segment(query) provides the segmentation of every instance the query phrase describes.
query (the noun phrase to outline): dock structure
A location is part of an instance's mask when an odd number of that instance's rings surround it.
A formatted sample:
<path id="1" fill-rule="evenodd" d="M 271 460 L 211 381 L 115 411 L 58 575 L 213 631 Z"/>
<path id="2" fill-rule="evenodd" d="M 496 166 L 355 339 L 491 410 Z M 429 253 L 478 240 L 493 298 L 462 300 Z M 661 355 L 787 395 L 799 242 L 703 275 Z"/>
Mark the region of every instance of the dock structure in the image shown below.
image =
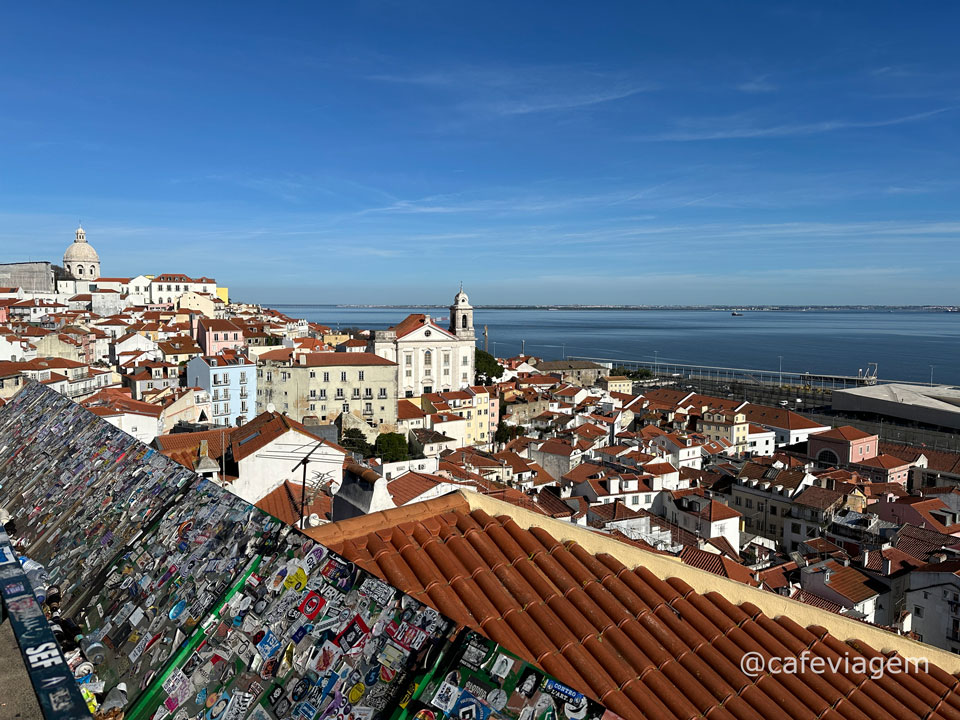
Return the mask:
<path id="1" fill-rule="evenodd" d="M 855 376 L 793 371 L 776 368 L 770 369 L 730 367 L 679 363 L 665 359 L 645 360 L 631 360 L 619 358 L 568 356 L 568 360 L 585 360 L 613 367 L 622 367 L 630 370 L 647 369 L 660 378 L 669 377 L 680 379 L 714 381 L 775 386 L 790 386 L 829 389 L 841 389 L 877 385 L 878 381 L 876 363 L 869 363 L 867 369 Z"/>

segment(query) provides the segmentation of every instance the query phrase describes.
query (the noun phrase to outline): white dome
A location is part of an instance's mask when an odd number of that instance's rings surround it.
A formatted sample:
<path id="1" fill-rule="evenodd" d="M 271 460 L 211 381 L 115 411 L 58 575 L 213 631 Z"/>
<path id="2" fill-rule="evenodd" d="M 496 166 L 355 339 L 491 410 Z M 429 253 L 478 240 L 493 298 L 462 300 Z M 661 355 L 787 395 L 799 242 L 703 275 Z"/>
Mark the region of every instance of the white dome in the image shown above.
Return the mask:
<path id="1" fill-rule="evenodd" d="M 457 294 L 454 299 L 454 305 L 469 305 L 469 299 L 466 293 L 461 289 Z"/>
<path id="2" fill-rule="evenodd" d="M 94 262 L 99 262 L 99 258 L 98 254 L 92 246 L 85 242 L 75 242 L 67 249 L 64 255 L 64 262 L 81 262 L 85 263 Z"/>
<path id="3" fill-rule="evenodd" d="M 87 243 L 83 229 L 81 227 L 76 230 L 76 240 L 67 248 L 63 258 L 64 263 L 99 263 L 99 258 L 98 254 L 92 246 Z"/>

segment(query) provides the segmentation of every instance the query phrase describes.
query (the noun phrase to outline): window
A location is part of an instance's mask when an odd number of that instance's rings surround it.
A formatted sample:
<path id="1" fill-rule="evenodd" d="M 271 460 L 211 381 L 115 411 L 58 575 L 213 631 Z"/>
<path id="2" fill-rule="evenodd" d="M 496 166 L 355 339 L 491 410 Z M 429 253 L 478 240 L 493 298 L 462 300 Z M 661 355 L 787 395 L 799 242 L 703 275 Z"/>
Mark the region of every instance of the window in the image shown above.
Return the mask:
<path id="1" fill-rule="evenodd" d="M 337 388 L 336 393 L 336 398 L 339 399 L 343 399 L 344 397 L 344 389 L 342 388 Z"/>
<path id="2" fill-rule="evenodd" d="M 469 365 L 469 359 L 467 355 L 463 355 L 462 358 L 461 365 L 465 367 Z"/>
<path id="3" fill-rule="evenodd" d="M 791 523 L 791 532 L 796 535 L 799 535 L 801 531 L 799 523 Z"/>
<path id="4" fill-rule="evenodd" d="M 386 399 L 387 397 L 387 393 L 386 388 L 380 388 L 378 394 L 378 399 Z"/>
<path id="5" fill-rule="evenodd" d="M 741 498 L 740 496 L 736 496 L 734 500 L 735 500 L 735 504 L 736 506 L 740 506 L 742 504 L 741 502 Z"/>
<path id="6" fill-rule="evenodd" d="M 921 606 L 914 606 L 914 615 L 919 618 L 923 618 L 923 612 L 924 608 Z"/>
<path id="7" fill-rule="evenodd" d="M 365 403 L 365 405 L 364 412 L 368 413 L 372 413 L 373 411 L 372 403 L 367 402 L 369 403 Z"/>
<path id="8" fill-rule="evenodd" d="M 315 389 L 311 389 L 309 392 L 309 396 L 311 399 L 315 399 L 316 397 L 316 391 Z"/>
<path id="9" fill-rule="evenodd" d="M 432 362 L 432 353 L 429 349 L 424 352 L 424 363 L 429 366 Z"/>
<path id="10" fill-rule="evenodd" d="M 330 376 L 329 372 L 324 372 L 323 375 L 323 382 L 329 382 L 330 378 Z"/>
<path id="11" fill-rule="evenodd" d="M 412 377 L 412 370 L 408 369 L 405 372 L 405 377 L 410 378 Z"/>
<path id="12" fill-rule="evenodd" d="M 450 364 L 450 354 L 448 353 L 444 353 L 443 356 L 443 365 L 445 366 L 449 366 Z"/>
<path id="13" fill-rule="evenodd" d="M 349 403 L 343 403 L 342 408 L 342 412 L 346 413 L 350 413 L 350 408 Z"/>
<path id="14" fill-rule="evenodd" d="M 347 380 L 347 372 L 343 370 L 340 374 L 340 378 L 341 382 L 346 382 Z"/>
<path id="15" fill-rule="evenodd" d="M 751 498 L 747 498 L 745 501 L 745 507 L 748 509 L 752 509 L 753 505 L 753 502 Z"/>
<path id="16" fill-rule="evenodd" d="M 327 394 L 326 389 L 320 389 L 319 393 L 319 397 L 322 401 L 327 399 Z"/>
<path id="17" fill-rule="evenodd" d="M 219 341 L 219 333 L 214 333 L 214 341 Z"/>
<path id="18" fill-rule="evenodd" d="M 358 377 L 359 381 L 364 381 L 365 374 L 363 370 L 361 370 L 360 372 L 359 370 Z"/>
<path id="19" fill-rule="evenodd" d="M 312 370 L 309 373 L 309 378 L 312 379 L 316 378 L 316 371 Z"/>
<path id="20" fill-rule="evenodd" d="M 405 363 L 403 363 L 407 366 L 411 366 L 412 364 L 412 359 L 413 361 L 412 355 L 408 354 L 405 357 Z"/>
<path id="21" fill-rule="evenodd" d="M 358 388 L 353 388 L 352 393 L 352 398 L 355 399 L 359 399 L 360 397 L 360 389 Z"/>
<path id="22" fill-rule="evenodd" d="M 778 515 L 777 514 L 777 510 L 776 506 L 772 505 L 770 507 L 770 514 L 774 516 Z"/>

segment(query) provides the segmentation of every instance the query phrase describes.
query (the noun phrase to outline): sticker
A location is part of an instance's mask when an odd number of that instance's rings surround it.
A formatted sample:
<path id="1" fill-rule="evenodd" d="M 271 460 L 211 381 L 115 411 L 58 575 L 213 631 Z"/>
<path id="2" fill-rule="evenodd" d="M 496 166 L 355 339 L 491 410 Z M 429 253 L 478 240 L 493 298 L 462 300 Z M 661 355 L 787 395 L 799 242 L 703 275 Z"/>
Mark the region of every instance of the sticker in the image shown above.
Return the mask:
<path id="1" fill-rule="evenodd" d="M 265 660 L 271 659 L 280 649 L 282 645 L 282 639 L 274 635 L 272 631 L 267 630 L 262 638 L 256 646 L 258 651 Z"/>
<path id="2" fill-rule="evenodd" d="M 299 606 L 299 611 L 310 620 L 314 620 L 321 610 L 326 604 L 326 600 L 320 595 L 311 591 L 306 596 Z"/>

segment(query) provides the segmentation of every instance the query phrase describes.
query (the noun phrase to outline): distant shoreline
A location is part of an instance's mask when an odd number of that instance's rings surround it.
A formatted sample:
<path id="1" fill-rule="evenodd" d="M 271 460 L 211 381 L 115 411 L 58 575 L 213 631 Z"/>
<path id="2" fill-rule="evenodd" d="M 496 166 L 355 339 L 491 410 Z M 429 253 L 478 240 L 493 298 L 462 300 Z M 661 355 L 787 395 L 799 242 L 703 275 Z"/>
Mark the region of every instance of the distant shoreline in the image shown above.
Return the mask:
<path id="1" fill-rule="evenodd" d="M 570 311 L 680 311 L 757 312 L 884 312 L 947 313 L 957 312 L 960 316 L 960 306 L 898 306 L 876 305 L 810 305 L 806 306 L 788 305 L 693 305 L 687 306 L 669 305 L 500 305 L 487 304 L 473 306 L 478 310 L 527 310 L 542 311 L 547 310 Z M 437 304 L 320 304 L 297 303 L 261 303 L 263 307 L 280 308 L 383 309 L 445 309 L 445 305 Z"/>

